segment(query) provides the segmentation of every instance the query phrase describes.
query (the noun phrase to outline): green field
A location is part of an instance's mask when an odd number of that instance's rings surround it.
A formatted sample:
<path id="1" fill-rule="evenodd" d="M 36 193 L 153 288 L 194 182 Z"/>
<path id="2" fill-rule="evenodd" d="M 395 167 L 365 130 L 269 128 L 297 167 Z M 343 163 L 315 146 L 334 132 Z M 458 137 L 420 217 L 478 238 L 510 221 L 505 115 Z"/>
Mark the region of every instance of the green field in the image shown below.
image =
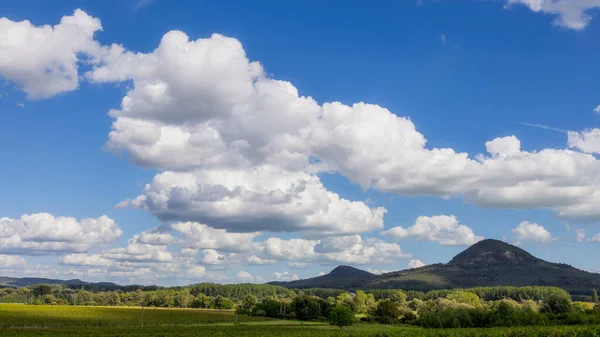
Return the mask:
<path id="1" fill-rule="evenodd" d="M 144 308 L 144 327 L 141 327 L 141 308 L 125 307 L 39 306 L 12 304 L 1 304 L 0 309 L 0 337 L 39 337 L 50 336 L 65 337 L 69 336 L 80 337 L 110 336 L 119 337 L 179 337 L 188 336 L 192 337 L 211 336 L 229 337 L 238 336 L 243 337 L 278 336 L 307 337 L 313 336 L 326 337 L 430 337 L 438 336 L 453 337 L 548 337 L 595 337 L 600 335 L 600 326 L 566 326 L 475 329 L 427 329 L 405 326 L 390 326 L 375 324 L 359 324 L 341 329 L 323 323 L 277 320 L 258 317 L 239 316 L 237 325 L 234 311 L 187 309 L 166 309 Z"/>
<path id="2" fill-rule="evenodd" d="M 78 306 L 38 306 L 18 304 L 0 304 L 0 327 L 4 328 L 25 327 L 29 328 L 34 327 L 93 327 L 108 326 L 113 327 L 142 326 L 142 309 L 138 307 L 100 307 Z M 145 308 L 143 317 L 145 326 L 184 325 L 226 323 L 234 323 L 236 318 L 232 310 L 224 310 Z M 262 317 L 238 316 L 238 322 L 268 321 L 273 319 Z"/>

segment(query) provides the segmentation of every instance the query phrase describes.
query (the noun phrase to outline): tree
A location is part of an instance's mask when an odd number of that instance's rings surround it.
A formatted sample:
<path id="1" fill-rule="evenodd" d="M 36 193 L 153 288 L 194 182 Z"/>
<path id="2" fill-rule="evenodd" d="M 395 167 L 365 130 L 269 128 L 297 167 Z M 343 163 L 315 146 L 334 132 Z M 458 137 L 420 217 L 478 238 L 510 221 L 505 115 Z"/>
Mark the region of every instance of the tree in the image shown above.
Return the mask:
<path id="1" fill-rule="evenodd" d="M 329 323 L 332 325 L 339 326 L 341 330 L 343 326 L 350 326 L 355 321 L 355 317 L 353 311 L 348 307 L 344 305 L 338 305 L 330 312 L 329 317 Z"/>
<path id="2" fill-rule="evenodd" d="M 545 300 L 544 300 L 540 309 L 540 312 L 548 312 L 558 314 L 567 313 L 572 311 L 572 303 L 570 298 L 562 296 L 556 295 L 551 295 Z"/>
<path id="3" fill-rule="evenodd" d="M 376 313 L 379 322 L 383 324 L 392 324 L 397 323 L 399 317 L 402 313 L 394 301 L 387 299 L 389 300 L 384 300 L 379 302 L 377 306 Z"/>
<path id="4" fill-rule="evenodd" d="M 456 302 L 461 303 L 467 304 L 473 307 L 478 308 L 482 306 L 479 296 L 474 293 L 466 291 L 460 291 L 458 290 L 453 292 L 447 296 L 448 299 L 456 301 Z"/>
<path id="5" fill-rule="evenodd" d="M 323 307 L 326 307 L 326 303 L 323 299 L 316 297 L 307 295 L 298 297 L 293 301 L 292 306 L 296 315 L 299 320 L 307 320 L 316 319 L 322 317 L 324 312 Z"/>
<path id="6" fill-rule="evenodd" d="M 391 296 L 390 299 L 398 305 L 401 306 L 405 304 L 406 303 L 407 295 L 403 291 L 397 290 L 399 291 L 395 291 Z"/>
<path id="7" fill-rule="evenodd" d="M 594 303 L 598 303 L 599 301 L 598 294 L 596 290 L 597 289 L 592 289 L 592 302 Z"/>
<path id="8" fill-rule="evenodd" d="M 355 305 L 355 309 L 357 313 L 365 313 L 367 310 L 367 305 L 368 297 L 366 293 L 364 291 L 360 290 L 356 290 L 354 300 Z"/>

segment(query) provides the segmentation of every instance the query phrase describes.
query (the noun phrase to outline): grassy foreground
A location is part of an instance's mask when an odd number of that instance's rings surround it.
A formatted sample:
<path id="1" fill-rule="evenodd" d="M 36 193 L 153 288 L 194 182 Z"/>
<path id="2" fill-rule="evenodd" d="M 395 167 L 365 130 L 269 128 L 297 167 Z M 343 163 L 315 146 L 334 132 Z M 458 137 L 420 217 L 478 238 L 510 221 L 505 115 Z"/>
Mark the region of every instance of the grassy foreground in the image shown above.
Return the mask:
<path id="1" fill-rule="evenodd" d="M 5 337 L 90 337 L 103 336 L 126 337 L 201 337 L 206 336 L 229 337 L 273 337 L 277 336 L 306 337 L 316 336 L 323 337 L 482 337 L 591 337 L 600 336 L 600 326 L 574 326 L 528 327 L 481 329 L 428 329 L 406 326 L 389 326 L 373 324 L 359 324 L 341 329 L 322 323 L 276 320 L 259 317 L 239 316 L 237 325 L 233 311 L 221 310 L 179 309 L 160 309 L 148 308 L 144 309 L 144 327 L 141 327 L 141 308 L 126 307 L 37 306 L 14 304 L 0 304 L 0 336 Z"/>
<path id="2" fill-rule="evenodd" d="M 102 336 L 125 337 L 202 337 L 206 336 L 227 337 L 274 337 L 278 336 L 305 337 L 317 336 L 322 337 L 596 337 L 600 332 L 600 327 L 587 327 L 579 326 L 559 327 L 502 328 L 486 329 L 450 329 L 446 330 L 374 325 L 359 325 L 340 329 L 324 325 L 289 326 L 281 325 L 200 325 L 196 326 L 148 327 L 114 327 L 47 329 L 0 329 L 0 334 L 4 337 L 96 337 Z"/>
<path id="3" fill-rule="evenodd" d="M 78 306 L 38 306 L 18 304 L 0 304 L 0 328 L 12 328 L 17 327 L 36 328 L 99 327 L 103 326 L 112 327 L 125 327 L 130 326 L 140 327 L 142 323 L 142 309 L 138 307 L 100 307 Z M 234 323 L 236 319 L 233 311 L 225 310 L 144 308 L 143 319 L 144 326 L 183 325 L 211 324 L 220 323 Z M 238 322 L 253 322 L 274 320 L 266 317 L 258 317 L 238 316 Z"/>

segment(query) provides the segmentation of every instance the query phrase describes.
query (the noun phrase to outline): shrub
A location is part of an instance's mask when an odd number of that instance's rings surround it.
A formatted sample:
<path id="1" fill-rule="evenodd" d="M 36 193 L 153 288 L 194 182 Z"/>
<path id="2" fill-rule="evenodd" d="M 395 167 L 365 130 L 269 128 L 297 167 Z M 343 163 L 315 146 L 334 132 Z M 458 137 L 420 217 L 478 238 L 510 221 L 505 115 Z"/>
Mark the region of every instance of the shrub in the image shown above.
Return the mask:
<path id="1" fill-rule="evenodd" d="M 544 300 L 540 309 L 540 312 L 544 312 L 558 314 L 569 313 L 572 309 L 572 304 L 570 298 L 562 296 L 556 295 L 551 295 Z"/>
<path id="2" fill-rule="evenodd" d="M 339 326 L 341 330 L 343 326 L 350 326 L 355 321 L 355 317 L 353 311 L 348 307 L 344 305 L 339 305 L 332 309 L 329 315 L 329 323 L 332 325 Z"/>
<path id="3" fill-rule="evenodd" d="M 396 303 L 391 300 L 384 300 L 379 302 L 377 306 L 376 313 L 379 322 L 383 324 L 393 324 L 398 322 L 398 319 L 402 313 Z"/>

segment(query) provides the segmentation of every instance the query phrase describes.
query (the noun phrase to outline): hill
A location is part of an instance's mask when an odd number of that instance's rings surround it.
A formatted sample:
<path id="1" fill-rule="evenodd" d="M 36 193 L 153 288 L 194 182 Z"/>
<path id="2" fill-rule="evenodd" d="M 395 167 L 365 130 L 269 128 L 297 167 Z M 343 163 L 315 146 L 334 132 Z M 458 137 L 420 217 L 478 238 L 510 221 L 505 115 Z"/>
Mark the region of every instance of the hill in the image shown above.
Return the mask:
<path id="1" fill-rule="evenodd" d="M 447 264 L 434 264 L 415 269 L 403 270 L 380 275 L 374 275 L 355 268 L 342 266 L 335 269 L 327 275 L 296 281 L 271 283 L 290 288 L 301 288 L 386 289 L 401 289 L 427 291 L 437 289 L 464 288 L 487 286 L 554 286 L 562 288 L 573 294 L 588 294 L 591 288 L 600 288 L 600 274 L 592 273 L 580 270 L 568 265 L 549 262 L 539 259 L 522 249 L 501 241 L 488 239 L 478 242 L 456 256 Z M 340 273 L 338 268 L 343 268 L 344 272 Z"/>
<path id="2" fill-rule="evenodd" d="M 335 267 L 329 274 L 313 278 L 286 282 L 270 282 L 271 285 L 280 285 L 289 288 L 297 288 L 301 289 L 310 288 L 342 288 L 347 289 L 362 288 L 362 284 L 369 283 L 377 276 L 371 273 L 349 266 L 342 266 Z"/>
<path id="3" fill-rule="evenodd" d="M 64 280 L 57 279 L 39 278 L 22 278 L 4 277 L 0 276 L 0 286 L 24 287 L 39 284 L 59 284 L 71 286 L 86 286 L 104 288 L 118 288 L 122 287 L 114 283 L 108 282 L 100 282 L 96 283 L 90 282 L 86 282 L 78 279 Z"/>

